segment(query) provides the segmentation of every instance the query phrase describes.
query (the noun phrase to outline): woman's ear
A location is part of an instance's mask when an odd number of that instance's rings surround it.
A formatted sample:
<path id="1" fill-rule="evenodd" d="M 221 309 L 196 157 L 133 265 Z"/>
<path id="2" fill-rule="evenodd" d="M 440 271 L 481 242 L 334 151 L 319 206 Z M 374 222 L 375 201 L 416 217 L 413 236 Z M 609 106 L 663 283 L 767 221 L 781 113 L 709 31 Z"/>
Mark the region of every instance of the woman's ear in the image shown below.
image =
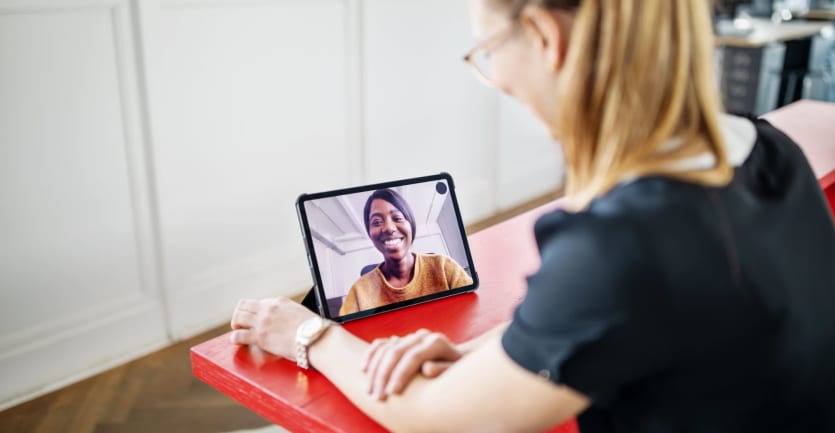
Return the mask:
<path id="1" fill-rule="evenodd" d="M 541 54 L 545 65 L 552 72 L 556 72 L 561 68 L 565 52 L 564 46 L 565 42 L 563 36 L 566 29 L 562 28 L 568 24 L 561 20 L 557 12 L 553 12 L 538 6 L 529 6 L 524 8 L 520 16 L 520 20 L 524 30 L 531 36 L 534 45 L 534 49 Z"/>

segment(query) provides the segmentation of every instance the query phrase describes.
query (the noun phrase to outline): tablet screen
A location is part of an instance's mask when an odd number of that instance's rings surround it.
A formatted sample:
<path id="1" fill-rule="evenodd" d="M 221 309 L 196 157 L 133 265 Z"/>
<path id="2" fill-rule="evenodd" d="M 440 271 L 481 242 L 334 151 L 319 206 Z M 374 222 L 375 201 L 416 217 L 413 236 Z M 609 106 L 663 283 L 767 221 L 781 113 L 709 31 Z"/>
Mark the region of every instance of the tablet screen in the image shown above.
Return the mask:
<path id="1" fill-rule="evenodd" d="M 323 316 L 343 322 L 476 289 L 478 281 L 471 257 L 451 177 L 444 173 L 437 175 L 301 196 L 297 202 L 297 209 L 314 280 L 318 307 Z"/>

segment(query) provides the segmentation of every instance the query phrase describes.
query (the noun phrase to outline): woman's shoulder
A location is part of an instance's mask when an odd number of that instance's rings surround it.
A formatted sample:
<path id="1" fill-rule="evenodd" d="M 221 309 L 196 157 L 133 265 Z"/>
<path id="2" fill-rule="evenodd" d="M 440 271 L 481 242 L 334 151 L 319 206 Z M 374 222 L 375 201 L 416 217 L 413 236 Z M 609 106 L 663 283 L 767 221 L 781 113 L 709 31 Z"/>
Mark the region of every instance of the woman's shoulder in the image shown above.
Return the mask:
<path id="1" fill-rule="evenodd" d="M 376 289 L 382 284 L 382 277 L 379 270 L 379 265 L 373 269 L 360 276 L 354 283 L 351 288 L 352 291 L 366 291 Z"/>
<path id="2" fill-rule="evenodd" d="M 756 183 L 755 187 L 766 188 L 773 187 L 779 189 L 780 185 L 787 186 L 794 183 L 800 182 L 812 185 L 817 189 L 818 184 L 810 165 L 803 152 L 797 144 L 783 132 L 764 119 L 754 120 L 757 131 L 757 141 L 754 149 L 745 164 L 745 173 L 750 178 L 747 183 Z"/>
<path id="3" fill-rule="evenodd" d="M 531 299 L 538 299 L 542 302 L 561 302 L 569 304 L 595 301 L 616 302 L 623 294 L 633 291 L 629 282 L 650 280 L 646 275 L 658 273 L 654 268 L 656 248 L 651 247 L 659 243 L 654 238 L 659 234 L 649 229 L 649 224 L 627 207 L 613 207 L 604 211 L 588 210 L 581 212 L 553 211 L 542 216 L 535 224 L 534 234 L 540 252 L 541 266 L 528 280 L 529 293 L 539 293 Z M 550 290 L 554 287 L 560 287 L 560 290 Z"/>
<path id="4" fill-rule="evenodd" d="M 637 270 L 641 268 L 651 269 L 665 255 L 684 244 L 689 244 L 695 250 L 701 250 L 693 242 L 708 243 L 717 236 L 715 228 L 704 214 L 710 200 L 701 186 L 659 177 L 639 180 L 616 190 L 594 201 L 587 209 L 577 212 L 555 210 L 540 217 L 534 225 L 534 235 L 544 262 L 551 260 L 556 262 L 569 261 L 579 267 L 581 259 L 587 261 L 583 266 L 586 270 L 597 269 L 601 272 L 607 272 L 628 265 Z"/>
<path id="5" fill-rule="evenodd" d="M 428 266 L 443 266 L 447 263 L 453 260 L 449 257 L 443 254 L 430 252 L 428 253 L 415 253 L 418 260 L 424 264 Z"/>
<path id="6" fill-rule="evenodd" d="M 423 269 L 432 269 L 443 272 L 446 274 L 454 274 L 458 272 L 463 272 L 462 265 L 457 261 L 451 257 L 444 254 L 434 253 L 417 253 L 418 261 L 420 261 Z"/>
<path id="7" fill-rule="evenodd" d="M 639 192 L 633 188 L 625 193 L 621 192 L 610 194 L 594 201 L 588 209 L 577 212 L 558 209 L 545 214 L 538 218 L 534 226 L 534 235 L 540 250 L 547 244 L 555 241 L 589 243 L 603 243 L 611 245 L 616 242 L 634 243 L 651 234 L 645 227 L 652 222 L 662 220 L 661 216 L 669 207 L 659 202 L 659 194 Z M 650 189 L 662 185 L 649 185 Z"/>
<path id="8" fill-rule="evenodd" d="M 592 201 L 588 208 L 579 212 L 556 210 L 542 216 L 536 223 L 535 234 L 540 246 L 543 241 L 566 235 L 579 236 L 592 240 L 599 237 L 609 243 L 616 232 L 624 230 L 639 232 L 647 239 L 672 235 L 683 224 L 690 224 L 691 228 L 710 228 L 709 224 L 705 226 L 705 210 L 713 207 L 711 193 L 729 200 L 744 200 L 752 197 L 773 200 L 775 195 L 791 193 L 798 184 L 815 193 L 818 187 L 807 161 L 794 141 L 765 120 L 723 116 L 722 133 L 726 145 L 729 161 L 735 168 L 734 178 L 728 186 L 715 188 L 663 176 L 647 176 L 622 183 L 604 195 Z M 747 196 L 739 199 L 739 193 Z"/>

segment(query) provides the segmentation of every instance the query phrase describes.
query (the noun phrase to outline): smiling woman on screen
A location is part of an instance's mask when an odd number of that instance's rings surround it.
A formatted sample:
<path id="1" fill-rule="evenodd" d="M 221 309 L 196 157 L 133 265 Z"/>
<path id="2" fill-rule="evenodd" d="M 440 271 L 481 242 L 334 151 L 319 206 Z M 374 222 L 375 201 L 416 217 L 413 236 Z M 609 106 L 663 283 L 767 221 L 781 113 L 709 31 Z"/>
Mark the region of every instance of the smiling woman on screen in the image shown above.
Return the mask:
<path id="1" fill-rule="evenodd" d="M 353 313 L 472 284 L 472 279 L 456 261 L 444 255 L 434 254 L 417 254 L 412 251 L 416 231 L 415 218 L 409 205 L 396 191 L 388 189 L 374 191 L 366 201 L 363 214 L 366 231 L 375 248 L 382 253 L 384 261 L 372 270 L 361 276 L 353 285 L 345 298 L 339 313 L 340 316 Z"/>

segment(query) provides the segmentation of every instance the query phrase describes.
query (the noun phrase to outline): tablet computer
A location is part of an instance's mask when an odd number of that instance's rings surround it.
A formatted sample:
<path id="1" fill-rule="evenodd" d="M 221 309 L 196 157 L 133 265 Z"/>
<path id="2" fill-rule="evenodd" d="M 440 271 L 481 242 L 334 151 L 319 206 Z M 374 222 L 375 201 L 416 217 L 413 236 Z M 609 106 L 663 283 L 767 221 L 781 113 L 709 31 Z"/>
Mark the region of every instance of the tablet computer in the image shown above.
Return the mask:
<path id="1" fill-rule="evenodd" d="M 474 267 L 457 200 L 452 177 L 447 172 L 435 175 L 311 194 L 302 194 L 295 203 L 313 280 L 317 308 L 322 316 L 340 322 L 357 319 L 474 290 L 478 287 L 478 277 Z"/>

